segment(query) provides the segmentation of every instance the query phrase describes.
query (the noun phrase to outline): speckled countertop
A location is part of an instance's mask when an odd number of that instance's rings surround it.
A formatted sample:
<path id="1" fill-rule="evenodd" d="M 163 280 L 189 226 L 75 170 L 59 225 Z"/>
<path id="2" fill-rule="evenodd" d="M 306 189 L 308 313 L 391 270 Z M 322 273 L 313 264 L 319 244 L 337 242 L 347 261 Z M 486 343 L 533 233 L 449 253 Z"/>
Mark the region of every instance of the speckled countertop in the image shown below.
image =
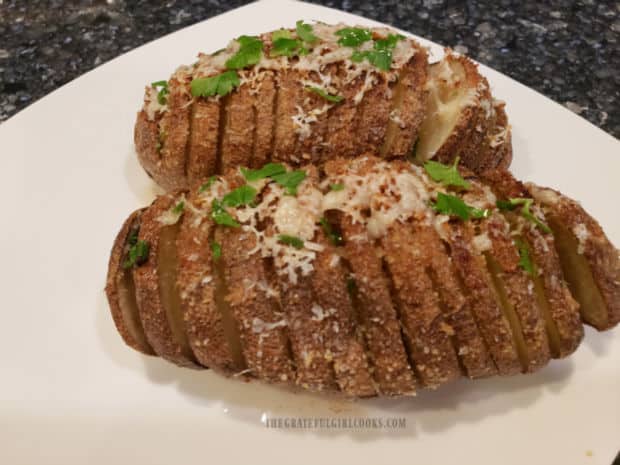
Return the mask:
<path id="1" fill-rule="evenodd" d="M 585 0 L 576 1 L 548 0 L 544 2 L 500 0 L 468 1 L 425 0 L 421 1 L 385 0 L 340 1 L 312 0 L 317 3 L 351 12 L 384 22 L 455 48 L 537 90 L 591 121 L 616 137 L 620 137 L 620 2 Z M 233 0 L 0 0 L 0 122 L 6 119 L 56 88 L 85 72 L 135 47 L 160 36 L 249 2 Z"/>

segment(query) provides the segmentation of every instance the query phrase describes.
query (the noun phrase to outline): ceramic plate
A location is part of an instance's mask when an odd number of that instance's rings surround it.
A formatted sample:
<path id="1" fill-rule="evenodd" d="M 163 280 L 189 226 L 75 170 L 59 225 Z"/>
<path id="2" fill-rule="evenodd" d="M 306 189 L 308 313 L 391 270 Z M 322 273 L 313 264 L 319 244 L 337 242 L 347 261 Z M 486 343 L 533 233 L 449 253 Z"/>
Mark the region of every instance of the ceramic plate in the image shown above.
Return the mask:
<path id="1" fill-rule="evenodd" d="M 129 212 L 152 201 L 157 189 L 136 163 L 131 133 L 145 84 L 167 77 L 179 64 L 192 62 L 198 51 L 217 50 L 235 36 L 294 25 L 297 19 L 368 24 L 376 23 L 327 8 L 286 1 L 266 1 L 250 5 L 177 32 L 136 49 L 69 83 L 0 126 L 0 192 L 3 199 L 0 271 L 2 286 L 2 316 L 0 331 L 0 464 L 119 464 L 292 463 L 296 465 L 325 463 L 516 464 L 611 464 L 620 444 L 620 339 L 618 330 L 600 334 L 588 329 L 584 343 L 569 360 L 555 361 L 535 375 L 470 382 L 465 380 L 411 399 L 346 402 L 223 379 L 212 373 L 177 368 L 158 359 L 141 356 L 124 345 L 113 326 L 103 291 L 109 249 L 119 226 Z M 545 97 L 488 68 L 481 67 L 498 97 L 505 100 L 513 129 L 515 159 L 512 169 L 520 178 L 555 187 L 580 200 L 601 223 L 614 243 L 620 245 L 620 142 Z M 271 428 L 268 420 L 322 419 L 317 428 Z M 336 421 L 349 422 L 370 419 L 364 427 L 336 428 Z M 377 425 L 396 422 L 399 428 L 372 428 Z M 441 48 L 424 40 L 435 52 Z"/>

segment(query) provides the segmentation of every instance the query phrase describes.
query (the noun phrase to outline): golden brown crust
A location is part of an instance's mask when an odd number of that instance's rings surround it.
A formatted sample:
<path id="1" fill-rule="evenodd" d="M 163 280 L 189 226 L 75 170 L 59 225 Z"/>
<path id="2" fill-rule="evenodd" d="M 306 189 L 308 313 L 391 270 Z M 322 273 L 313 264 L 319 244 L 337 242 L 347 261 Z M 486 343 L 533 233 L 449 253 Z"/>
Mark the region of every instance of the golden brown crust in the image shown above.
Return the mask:
<path id="1" fill-rule="evenodd" d="M 409 156 L 418 137 L 418 132 L 427 111 L 428 90 L 426 88 L 428 77 L 428 53 L 422 47 L 418 46 L 414 55 L 407 65 L 401 70 L 398 83 L 394 92 L 394 105 L 391 110 L 393 115 L 388 124 L 385 145 L 381 150 L 385 150 L 384 156 L 391 158 L 404 158 Z"/>
<path id="2" fill-rule="evenodd" d="M 250 86 L 246 85 L 240 87 L 237 91 L 230 94 L 227 99 L 228 103 L 225 115 L 224 126 L 222 134 L 220 171 L 227 174 L 230 170 L 243 166 L 245 167 L 249 166 L 252 158 L 254 141 L 255 127 L 254 102 L 254 96 L 252 95 Z"/>
<path id="3" fill-rule="evenodd" d="M 451 332 L 448 328 L 441 310 L 437 293 L 427 272 L 430 262 L 426 251 L 430 227 L 419 224 L 405 224 L 395 222 L 381 242 L 385 255 L 385 260 L 392 282 L 400 319 L 406 339 L 410 356 L 415 364 L 414 369 L 425 387 L 435 388 L 459 377 L 461 373 L 454 347 L 450 338 Z"/>
<path id="4" fill-rule="evenodd" d="M 242 371 L 245 365 L 241 356 L 233 351 L 228 341 L 221 312 L 217 307 L 218 280 L 211 246 L 213 223 L 211 219 L 198 214 L 192 205 L 200 203 L 200 194 L 196 192 L 186 199 L 187 205 L 182 216 L 177 237 L 177 248 L 179 260 L 179 270 L 177 281 L 180 296 L 181 312 L 186 323 L 187 337 L 191 348 L 198 361 L 203 365 L 225 374 L 232 374 Z"/>
<path id="5" fill-rule="evenodd" d="M 374 83 L 372 87 L 364 93 L 364 97 L 360 103 L 360 117 L 356 133 L 358 153 L 375 153 L 377 149 L 383 145 L 385 138 L 390 116 L 391 102 L 391 96 L 395 82 L 389 82 L 385 75 L 374 76 Z"/>
<path id="6" fill-rule="evenodd" d="M 270 160 L 272 149 L 275 127 L 275 105 L 277 97 L 277 91 L 276 80 L 272 71 L 265 73 L 260 83 L 260 87 L 255 98 L 256 126 L 256 130 L 253 153 L 251 164 L 251 168 L 260 168 Z"/>
<path id="7" fill-rule="evenodd" d="M 375 385 L 370 372 L 362 335 L 358 329 L 358 319 L 347 291 L 346 274 L 336 247 L 332 246 L 324 235 L 322 233 L 317 240 L 325 249 L 317 254 L 314 265 L 315 271 L 312 276 L 313 289 L 317 304 L 315 317 L 323 326 L 322 331 L 324 342 L 330 349 L 332 353 L 334 370 L 337 382 L 341 391 L 347 395 L 358 397 L 367 397 L 376 395 Z"/>
<path id="8" fill-rule="evenodd" d="M 189 187 L 193 187 L 199 184 L 215 173 L 218 165 L 218 140 L 220 120 L 220 100 L 197 98 L 193 105 L 191 124 L 191 133 L 189 143 L 189 150 L 187 164 L 187 182 Z"/>
<path id="9" fill-rule="evenodd" d="M 127 258 L 128 248 L 128 240 L 131 234 L 135 234 L 140 227 L 140 218 L 143 208 L 132 213 L 124 223 L 115 240 L 110 256 L 108 267 L 108 272 L 105 289 L 113 320 L 119 333 L 126 344 L 138 351 L 148 355 L 154 355 L 154 351 L 147 341 L 137 311 L 137 307 L 135 303 L 135 294 L 131 269 L 125 269 L 123 264 Z M 123 302 L 124 299 L 132 299 L 131 303 Z"/>
<path id="10" fill-rule="evenodd" d="M 149 176 L 159 185 L 165 185 L 168 174 L 162 171 L 161 164 L 160 143 L 159 136 L 159 120 L 162 118 L 160 113 L 154 116 L 153 120 L 150 120 L 145 110 L 141 110 L 137 115 L 136 123 L 134 129 L 134 141 L 137 155 L 141 165 Z"/>
<path id="11" fill-rule="evenodd" d="M 277 76 L 278 92 L 276 102 L 276 124 L 274 132 L 274 141 L 272 158 L 274 161 L 287 162 L 295 164 L 301 161 L 297 156 L 295 152 L 295 148 L 297 139 L 297 130 L 293 118 L 298 112 L 299 103 L 302 99 L 303 91 L 299 82 L 301 76 L 299 72 L 292 70 L 283 70 Z"/>
<path id="12" fill-rule="evenodd" d="M 149 253 L 147 261 L 132 270 L 136 289 L 136 300 L 138 305 L 139 313 L 148 342 L 158 355 L 180 366 L 197 367 L 194 357 L 188 349 L 179 334 L 175 334 L 172 327 L 173 323 L 170 319 L 169 309 L 164 307 L 162 300 L 161 277 L 160 261 L 162 257 L 160 253 L 161 237 L 163 228 L 174 228 L 175 226 L 166 226 L 159 221 L 160 216 L 173 207 L 176 202 L 176 195 L 169 194 L 157 198 L 149 208 L 142 214 L 141 223 L 138 239 L 147 242 L 149 246 Z"/>

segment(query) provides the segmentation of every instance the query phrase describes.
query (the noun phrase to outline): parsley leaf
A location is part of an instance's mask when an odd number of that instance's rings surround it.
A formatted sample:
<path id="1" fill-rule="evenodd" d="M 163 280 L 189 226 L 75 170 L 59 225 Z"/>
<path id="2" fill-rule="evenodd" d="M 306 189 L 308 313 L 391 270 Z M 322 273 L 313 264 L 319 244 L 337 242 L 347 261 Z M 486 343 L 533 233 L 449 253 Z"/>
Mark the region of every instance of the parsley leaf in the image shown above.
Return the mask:
<path id="1" fill-rule="evenodd" d="M 267 163 L 261 168 L 256 170 L 241 168 L 241 171 L 245 179 L 249 182 L 260 180 L 268 177 L 272 177 L 273 175 L 282 174 L 286 172 L 286 168 L 282 164 L 276 163 Z"/>
<path id="2" fill-rule="evenodd" d="M 135 240 L 135 241 L 131 246 L 129 250 L 128 257 L 123 264 L 123 268 L 126 269 L 143 264 L 148 258 L 150 246 L 146 241 L 137 239 L 137 231 L 135 236 L 130 236 L 130 243 Z"/>
<path id="3" fill-rule="evenodd" d="M 376 67 L 384 71 L 389 71 L 392 63 L 392 52 L 398 41 L 405 37 L 401 35 L 390 34 L 386 39 L 381 39 L 374 42 L 374 49 L 367 51 L 356 51 L 351 55 L 351 60 L 355 62 L 360 62 L 366 59 Z"/>
<path id="4" fill-rule="evenodd" d="M 185 202 L 182 200 L 179 202 L 173 207 L 172 212 L 172 213 L 176 215 L 180 215 L 183 211 L 185 206 Z"/>
<path id="5" fill-rule="evenodd" d="M 164 80 L 152 82 L 151 86 L 156 89 L 160 88 L 157 95 L 158 103 L 161 105 L 165 105 L 167 102 L 167 97 L 169 93 L 168 82 Z"/>
<path id="6" fill-rule="evenodd" d="M 218 178 L 215 175 L 208 178 L 208 181 L 201 185 L 198 191 L 200 193 L 201 193 L 211 188 L 212 185 L 216 182 Z"/>
<path id="7" fill-rule="evenodd" d="M 526 271 L 529 275 L 534 276 L 535 272 L 535 267 L 533 262 L 530 257 L 529 250 L 527 244 L 523 240 L 519 238 L 515 238 L 515 245 L 517 246 L 520 259 L 519 260 L 519 266 Z"/>
<path id="8" fill-rule="evenodd" d="M 230 70 L 242 69 L 255 64 L 259 62 L 262 56 L 263 46 L 263 42 L 257 37 L 243 35 L 236 40 L 240 45 L 240 47 L 236 54 L 226 61 L 226 67 Z"/>
<path id="9" fill-rule="evenodd" d="M 193 97 L 208 97 L 216 95 L 224 96 L 231 92 L 236 87 L 240 85 L 240 80 L 236 71 L 227 71 L 225 72 L 211 77 L 197 78 L 193 79 L 191 83 L 191 92 Z"/>
<path id="10" fill-rule="evenodd" d="M 341 102 L 344 98 L 343 96 L 337 95 L 332 95 L 327 92 L 323 89 L 319 87 L 306 86 L 305 89 L 308 91 L 315 93 L 323 98 L 328 101 L 332 102 L 337 103 Z"/>
<path id="11" fill-rule="evenodd" d="M 290 31 L 286 29 L 279 29 L 281 30 L 277 30 L 272 33 L 272 42 L 282 38 L 291 39 L 292 35 Z"/>
<path id="12" fill-rule="evenodd" d="M 308 50 L 304 47 L 301 40 L 291 38 L 281 37 L 273 41 L 273 45 L 269 54 L 273 57 L 278 56 L 284 56 L 291 57 L 296 54 L 303 55 L 307 54 Z"/>
<path id="13" fill-rule="evenodd" d="M 507 201 L 499 200 L 495 203 L 500 210 L 513 210 L 517 208 L 517 206 L 521 206 L 520 214 L 526 219 L 532 222 L 544 232 L 548 234 L 552 232 L 548 225 L 547 225 L 537 217 L 533 213 L 530 208 L 534 202 L 532 198 L 512 198 Z"/>
<path id="14" fill-rule="evenodd" d="M 312 25 L 304 23 L 302 19 L 296 22 L 296 30 L 297 36 L 305 42 L 311 45 L 315 43 L 319 40 L 317 36 L 313 33 L 313 29 Z"/>
<path id="15" fill-rule="evenodd" d="M 212 257 L 214 261 L 217 261 L 221 257 L 222 249 L 220 244 L 214 241 L 211 241 L 210 245 L 212 253 Z"/>
<path id="16" fill-rule="evenodd" d="M 249 204 L 253 202 L 257 194 L 257 190 L 251 186 L 247 185 L 243 185 L 228 193 L 223 197 L 222 202 L 223 205 L 229 207 L 236 207 Z"/>
<path id="17" fill-rule="evenodd" d="M 437 212 L 458 217 L 465 221 L 471 218 L 479 219 L 480 218 L 485 218 L 489 216 L 489 209 L 482 210 L 468 205 L 461 199 L 459 197 L 438 192 L 437 195 L 437 200 L 432 206 Z"/>
<path id="18" fill-rule="evenodd" d="M 430 160 L 424 163 L 424 167 L 428 174 L 434 181 L 439 182 L 447 186 L 451 186 L 460 187 L 464 189 L 469 189 L 471 184 L 462 178 L 457 168 L 460 158 L 456 157 L 454 164 L 450 166 L 434 161 Z"/>
<path id="19" fill-rule="evenodd" d="M 342 245 L 343 241 L 341 234 L 335 232 L 332 226 L 325 217 L 320 218 L 320 223 L 325 234 L 331 242 L 335 245 Z"/>
<path id="20" fill-rule="evenodd" d="M 303 248 L 304 244 L 303 240 L 295 236 L 292 236 L 282 234 L 278 236 L 278 241 L 284 243 L 282 244 L 290 245 L 297 249 L 299 249 Z"/>
<path id="21" fill-rule="evenodd" d="M 343 190 L 345 186 L 344 185 L 343 183 L 338 183 L 334 184 L 330 184 L 330 186 L 329 186 L 332 191 L 339 191 Z"/>
<path id="22" fill-rule="evenodd" d="M 369 40 L 373 37 L 371 31 L 367 29 L 351 27 L 347 27 L 339 30 L 335 34 L 340 37 L 337 44 L 349 47 L 356 47 Z"/>
<path id="23" fill-rule="evenodd" d="M 295 170 L 293 171 L 287 172 L 270 176 L 274 181 L 284 187 L 289 195 L 296 195 L 298 186 L 306 177 L 306 172 L 302 170 Z"/>
<path id="24" fill-rule="evenodd" d="M 211 218 L 213 219 L 215 223 L 220 225 L 232 227 L 240 227 L 239 223 L 226 211 L 222 202 L 217 199 L 213 199 L 212 204 Z"/>

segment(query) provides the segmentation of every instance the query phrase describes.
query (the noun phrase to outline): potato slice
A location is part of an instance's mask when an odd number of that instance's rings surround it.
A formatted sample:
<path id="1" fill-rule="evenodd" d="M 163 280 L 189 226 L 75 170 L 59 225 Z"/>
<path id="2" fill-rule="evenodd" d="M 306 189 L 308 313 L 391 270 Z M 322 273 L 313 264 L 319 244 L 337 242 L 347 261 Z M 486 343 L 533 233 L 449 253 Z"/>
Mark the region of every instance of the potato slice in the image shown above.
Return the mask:
<path id="1" fill-rule="evenodd" d="M 429 226 L 425 226 L 416 222 L 406 224 L 395 222 L 380 242 L 385 254 L 384 258 L 393 288 L 393 295 L 399 310 L 399 318 L 402 325 L 410 356 L 415 364 L 414 369 L 425 387 L 434 389 L 457 378 L 462 374 L 451 338 L 454 330 L 447 325 L 441 309 L 438 295 L 428 274 L 429 258 L 426 252 L 429 245 L 427 239 Z"/>
<path id="2" fill-rule="evenodd" d="M 187 182 L 190 188 L 198 185 L 207 178 L 215 173 L 218 167 L 219 161 L 218 151 L 220 146 L 218 142 L 220 131 L 219 132 L 221 105 L 221 100 L 207 99 L 199 98 L 194 102 L 191 123 L 191 132 L 189 142 L 189 150 L 187 164 Z"/>
<path id="3" fill-rule="evenodd" d="M 263 73 L 256 96 L 255 104 L 256 120 L 256 130 L 252 160 L 250 164 L 251 168 L 260 168 L 270 160 L 272 150 L 273 136 L 275 129 L 275 106 L 277 91 L 276 80 L 273 72 L 268 71 Z"/>
<path id="4" fill-rule="evenodd" d="M 169 194 L 158 198 L 142 215 L 139 239 L 149 243 L 149 254 L 146 262 L 132 271 L 136 289 L 136 298 L 141 319 L 147 339 L 157 354 L 178 365 L 195 368 L 199 366 L 189 346 L 180 309 L 180 300 L 176 285 L 178 262 L 176 247 L 176 238 L 178 231 L 178 224 L 167 224 L 166 218 L 178 200 L 178 195 Z"/>
<path id="5" fill-rule="evenodd" d="M 128 243 L 130 236 L 137 235 L 140 225 L 140 219 L 143 209 L 133 212 L 125 222 L 116 238 L 111 252 L 105 289 L 114 322 L 119 333 L 127 345 L 147 355 L 155 355 L 147 340 L 139 317 L 135 294 L 135 288 L 131 269 L 124 267 L 129 249 Z"/>
<path id="6" fill-rule="evenodd" d="M 224 126 L 222 132 L 221 149 L 220 172 L 225 174 L 232 170 L 237 169 L 241 166 L 248 167 L 252 157 L 255 132 L 255 123 L 254 100 L 252 89 L 249 85 L 242 85 L 236 91 L 227 96 L 225 100 L 227 102 L 226 109 L 224 113 L 225 117 L 223 121 Z"/>
<path id="7" fill-rule="evenodd" d="M 545 215 L 554 234 L 556 247 L 564 274 L 572 293 L 580 304 L 580 310 L 583 321 L 599 330 L 604 330 L 612 327 L 620 321 L 620 258 L 617 250 L 611 243 L 598 223 L 575 201 L 552 189 L 539 187 L 532 184 L 525 185 L 534 198 L 543 205 Z"/>

